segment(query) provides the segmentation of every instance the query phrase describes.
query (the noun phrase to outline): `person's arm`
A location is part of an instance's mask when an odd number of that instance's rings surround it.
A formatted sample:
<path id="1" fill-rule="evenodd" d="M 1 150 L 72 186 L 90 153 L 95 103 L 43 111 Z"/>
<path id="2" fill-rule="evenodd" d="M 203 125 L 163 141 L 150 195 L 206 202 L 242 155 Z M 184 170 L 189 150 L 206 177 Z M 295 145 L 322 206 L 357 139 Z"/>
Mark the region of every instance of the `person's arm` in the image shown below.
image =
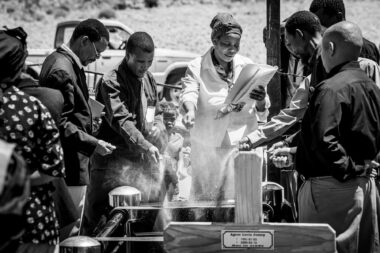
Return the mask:
<path id="1" fill-rule="evenodd" d="M 358 61 L 361 69 L 365 72 L 366 72 L 367 76 L 373 80 L 375 82 L 376 86 L 380 88 L 380 68 L 378 64 L 372 60 L 365 58 L 359 58 Z"/>
<path id="2" fill-rule="evenodd" d="M 270 100 L 268 94 L 266 94 L 264 100 L 258 105 L 256 105 L 256 113 L 257 121 L 260 122 L 266 122 L 269 114 L 269 109 L 271 105 Z"/>
<path id="3" fill-rule="evenodd" d="M 137 148 L 143 151 L 147 151 L 153 146 L 150 142 L 146 140 L 142 133 L 137 129 L 134 122 L 136 115 L 130 112 L 128 106 L 120 99 L 121 93 L 120 88 L 120 84 L 114 81 L 110 80 L 103 80 L 99 85 L 99 89 L 98 91 L 102 98 L 105 106 L 105 118 L 111 127 L 123 138 L 125 142 L 133 145 Z"/>
<path id="4" fill-rule="evenodd" d="M 270 102 L 269 97 L 264 86 L 260 85 L 259 85 L 253 89 L 250 93 L 249 95 L 251 99 L 255 100 L 255 104 L 257 121 L 262 122 L 266 122 L 269 112 L 268 108 L 270 107 Z"/>
<path id="5" fill-rule="evenodd" d="M 39 100 L 35 101 L 37 108 L 36 114 L 39 118 L 35 127 L 36 127 L 34 132 L 37 143 L 41 143 L 41 145 L 37 145 L 34 151 L 37 161 L 35 164 L 37 171 L 31 175 L 31 181 L 32 185 L 44 184 L 50 181 L 55 177 L 63 177 L 65 173 L 64 172 L 65 170 L 63 160 L 63 152 L 60 141 L 59 135 L 59 131 L 55 124 L 55 123 L 47 109 L 42 105 Z"/>
<path id="6" fill-rule="evenodd" d="M 183 117 L 183 121 L 184 125 L 188 128 L 190 128 L 193 126 L 195 118 L 195 113 L 197 105 L 199 94 L 199 82 L 195 74 L 192 66 L 189 66 L 186 72 L 185 76 L 182 80 L 183 88 L 181 93 L 180 102 L 185 112 L 185 114 Z"/>
<path id="7" fill-rule="evenodd" d="M 265 145 L 283 134 L 302 118 L 306 110 L 309 96 L 309 77 L 304 80 L 296 91 L 292 99 L 288 108 L 281 110 L 279 114 L 271 118 L 271 120 L 253 132 L 244 137 L 249 140 L 252 149 L 254 148 Z"/>
<path id="8" fill-rule="evenodd" d="M 156 108 L 155 111 L 154 126 L 159 130 L 160 134 L 164 132 L 166 130 L 165 125 L 163 119 L 163 113 L 160 106 L 158 93 L 159 92 L 155 91 L 155 97 L 156 105 L 155 103 Z M 151 75 L 149 80 L 154 87 L 158 87 L 157 86 L 156 82 L 153 76 Z"/>
<path id="9" fill-rule="evenodd" d="M 60 90 L 64 98 L 64 104 L 59 125 L 61 135 L 65 140 L 66 142 L 71 144 L 70 146 L 75 149 L 79 152 L 87 156 L 91 156 L 95 150 L 98 144 L 98 139 L 80 129 L 71 119 L 74 112 L 75 105 L 74 94 L 74 87 L 70 78 L 68 74 L 64 71 L 56 71 L 51 73 L 45 83 L 49 83 L 52 87 Z"/>

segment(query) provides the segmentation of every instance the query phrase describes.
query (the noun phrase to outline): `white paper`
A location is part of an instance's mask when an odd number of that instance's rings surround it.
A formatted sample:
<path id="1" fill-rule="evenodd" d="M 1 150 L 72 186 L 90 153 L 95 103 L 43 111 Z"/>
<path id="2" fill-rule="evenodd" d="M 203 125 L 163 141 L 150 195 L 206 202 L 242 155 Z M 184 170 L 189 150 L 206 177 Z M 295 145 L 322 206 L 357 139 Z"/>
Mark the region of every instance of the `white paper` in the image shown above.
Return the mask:
<path id="1" fill-rule="evenodd" d="M 237 145 L 239 142 L 244 136 L 245 131 L 247 127 L 247 125 L 243 125 L 243 126 L 233 129 L 228 129 L 227 132 L 230 142 L 231 145 Z"/>
<path id="2" fill-rule="evenodd" d="M 192 177 L 188 175 L 188 176 L 182 179 L 178 179 L 178 186 L 179 192 L 178 196 L 180 199 L 187 200 L 190 198 L 190 193 L 192 181 Z"/>
<path id="3" fill-rule="evenodd" d="M 231 104 L 229 103 L 236 104 L 242 102 L 249 103 L 251 99 L 249 98 L 249 94 L 253 89 L 259 85 L 266 87 L 276 72 L 278 68 L 277 66 L 273 66 L 262 64 L 247 64 L 242 70 L 239 75 L 236 81 L 228 95 L 225 101 L 225 104 Z"/>
<path id="4" fill-rule="evenodd" d="M 16 145 L 15 144 L 11 144 L 4 141 L 0 140 L 0 195 L 2 192 L 4 187 L 8 169 L 8 167 L 10 160 L 11 156 Z"/>
<path id="5" fill-rule="evenodd" d="M 146 118 L 146 123 L 153 123 L 154 121 L 155 113 L 155 109 L 157 109 L 153 106 L 148 106 L 146 111 L 146 115 L 145 120 Z"/>
<path id="6" fill-rule="evenodd" d="M 101 115 L 105 106 L 103 104 L 92 98 L 89 98 L 89 104 L 93 118 L 101 117 Z"/>

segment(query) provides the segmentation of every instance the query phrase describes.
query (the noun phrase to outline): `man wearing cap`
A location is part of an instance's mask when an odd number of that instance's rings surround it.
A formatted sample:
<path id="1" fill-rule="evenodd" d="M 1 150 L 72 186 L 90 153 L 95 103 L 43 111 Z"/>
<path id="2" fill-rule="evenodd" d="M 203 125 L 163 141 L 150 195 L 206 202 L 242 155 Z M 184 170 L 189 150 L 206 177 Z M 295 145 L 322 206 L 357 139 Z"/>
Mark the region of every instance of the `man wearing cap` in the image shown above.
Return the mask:
<path id="1" fill-rule="evenodd" d="M 237 54 L 239 50 L 242 28 L 232 15 L 227 13 L 219 13 L 212 20 L 210 26 L 212 30 L 211 35 L 212 47 L 202 56 L 189 63 L 185 76 L 182 80 L 183 86 L 181 97 L 181 103 L 186 113 L 183 118 L 184 125 L 190 129 L 192 153 L 191 151 L 191 162 L 193 170 L 192 199 L 201 200 L 215 200 L 218 196 L 221 189 L 225 189 L 227 199 L 233 198 L 233 183 L 230 169 L 223 171 L 223 161 L 234 147 L 226 131 L 231 128 L 245 127 L 247 133 L 257 128 L 258 120 L 265 121 L 268 113 L 269 101 L 266 97 L 265 87 L 261 86 L 254 89 L 251 94 L 252 101 L 251 105 L 236 106 L 232 108 L 232 112 L 219 119 L 215 119 L 217 113 L 222 107 L 227 96 L 244 66 L 251 63 L 251 60 Z M 225 182 L 221 186 L 220 181 Z"/>

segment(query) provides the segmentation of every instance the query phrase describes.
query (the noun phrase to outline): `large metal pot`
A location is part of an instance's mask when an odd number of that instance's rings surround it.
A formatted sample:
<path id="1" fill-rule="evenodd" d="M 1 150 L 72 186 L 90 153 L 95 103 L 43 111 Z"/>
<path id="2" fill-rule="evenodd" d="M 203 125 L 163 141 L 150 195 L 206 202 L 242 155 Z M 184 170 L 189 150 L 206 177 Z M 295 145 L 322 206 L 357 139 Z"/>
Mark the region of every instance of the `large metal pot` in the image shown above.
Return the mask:
<path id="1" fill-rule="evenodd" d="M 114 189 L 109 192 L 109 204 L 113 207 L 120 207 L 135 206 L 139 206 L 141 201 L 141 192 L 137 189 L 133 187 L 127 186 L 121 186 Z M 129 219 L 136 219 L 137 217 L 137 210 L 129 210 Z"/>
<path id="2" fill-rule="evenodd" d="M 60 253 L 101 253 L 101 244 L 96 240 L 86 236 L 75 236 L 77 237 L 72 237 L 68 238 L 60 243 L 59 247 L 60 249 Z"/>
<path id="3" fill-rule="evenodd" d="M 139 206 L 141 201 L 141 192 L 135 188 L 134 187 L 126 186 L 121 186 L 114 189 L 109 192 L 109 203 L 112 207 L 131 206 Z"/>

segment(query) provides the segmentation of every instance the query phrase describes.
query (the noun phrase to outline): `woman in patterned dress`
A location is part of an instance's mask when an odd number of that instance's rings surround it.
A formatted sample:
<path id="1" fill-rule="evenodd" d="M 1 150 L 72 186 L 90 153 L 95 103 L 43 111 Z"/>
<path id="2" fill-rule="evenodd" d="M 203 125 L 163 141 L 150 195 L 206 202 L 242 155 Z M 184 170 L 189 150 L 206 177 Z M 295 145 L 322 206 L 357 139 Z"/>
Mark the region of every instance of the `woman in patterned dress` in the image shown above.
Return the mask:
<path id="1" fill-rule="evenodd" d="M 17 252 L 58 252 L 58 224 L 54 208 L 52 193 L 54 189 L 50 181 L 55 177 L 64 177 L 63 154 L 59 139 L 59 132 L 48 110 L 34 97 L 28 95 L 17 89 L 14 82 L 19 77 L 24 64 L 27 53 L 26 48 L 26 35 L 22 28 L 0 31 L 0 64 L 3 68 L 0 74 L 0 138 L 16 145 L 16 150 L 22 155 L 25 160 L 31 180 L 31 193 L 25 206 L 23 215 L 25 226 L 25 232 L 22 238 Z M 2 224 L 3 228 L 9 224 Z"/>

